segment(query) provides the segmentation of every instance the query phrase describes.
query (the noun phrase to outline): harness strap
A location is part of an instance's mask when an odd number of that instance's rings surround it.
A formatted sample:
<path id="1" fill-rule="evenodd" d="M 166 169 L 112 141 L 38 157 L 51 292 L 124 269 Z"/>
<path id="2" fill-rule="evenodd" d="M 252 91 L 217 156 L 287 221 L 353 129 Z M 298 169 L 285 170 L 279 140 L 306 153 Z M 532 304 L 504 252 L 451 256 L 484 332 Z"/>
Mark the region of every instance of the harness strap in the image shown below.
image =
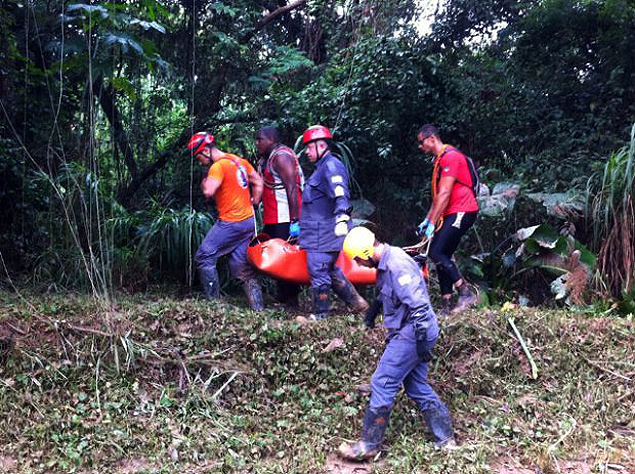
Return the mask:
<path id="1" fill-rule="evenodd" d="M 265 168 L 271 176 L 275 175 L 272 169 L 272 159 L 275 154 L 279 152 L 282 155 L 286 155 L 292 158 L 296 158 L 279 144 L 271 151 L 269 156 L 265 164 Z M 278 183 L 272 180 L 267 180 L 263 169 L 263 180 L 264 184 L 267 188 L 276 190 L 285 188 L 284 183 L 281 181 Z"/>

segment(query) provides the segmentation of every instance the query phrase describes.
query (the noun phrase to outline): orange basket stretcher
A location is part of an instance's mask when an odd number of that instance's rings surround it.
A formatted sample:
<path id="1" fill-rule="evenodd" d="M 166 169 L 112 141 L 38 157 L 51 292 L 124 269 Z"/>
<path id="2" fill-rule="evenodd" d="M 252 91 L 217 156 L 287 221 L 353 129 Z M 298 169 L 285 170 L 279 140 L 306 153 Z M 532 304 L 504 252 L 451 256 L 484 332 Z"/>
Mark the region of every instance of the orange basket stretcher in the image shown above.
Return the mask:
<path id="1" fill-rule="evenodd" d="M 306 252 L 297 245 L 279 238 L 271 238 L 266 234 L 261 233 L 252 240 L 247 250 L 247 259 L 258 271 L 273 278 L 300 284 L 309 284 L 310 280 L 307 265 Z M 376 269 L 362 266 L 340 253 L 336 264 L 354 285 L 370 285 L 375 284 L 376 276 Z"/>

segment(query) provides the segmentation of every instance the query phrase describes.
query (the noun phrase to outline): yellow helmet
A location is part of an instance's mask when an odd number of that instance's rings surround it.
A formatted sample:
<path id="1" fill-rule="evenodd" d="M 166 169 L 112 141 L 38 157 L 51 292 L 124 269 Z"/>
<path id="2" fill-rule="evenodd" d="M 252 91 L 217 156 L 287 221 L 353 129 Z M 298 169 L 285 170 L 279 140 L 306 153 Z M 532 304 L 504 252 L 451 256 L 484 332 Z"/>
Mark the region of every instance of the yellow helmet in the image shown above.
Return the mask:
<path id="1" fill-rule="evenodd" d="M 369 229 L 359 226 L 350 230 L 343 242 L 343 253 L 352 260 L 357 257 L 364 259 L 371 259 L 374 253 L 374 249 L 375 235 Z"/>

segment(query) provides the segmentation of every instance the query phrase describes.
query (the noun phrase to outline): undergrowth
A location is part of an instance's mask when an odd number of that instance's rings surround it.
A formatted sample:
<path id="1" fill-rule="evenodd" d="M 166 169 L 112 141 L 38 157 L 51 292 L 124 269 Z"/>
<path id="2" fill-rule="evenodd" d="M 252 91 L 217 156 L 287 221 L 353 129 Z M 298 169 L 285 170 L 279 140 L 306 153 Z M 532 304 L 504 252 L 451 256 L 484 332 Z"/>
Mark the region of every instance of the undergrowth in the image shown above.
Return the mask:
<path id="1" fill-rule="evenodd" d="M 344 472 L 333 467 L 333 450 L 344 440 L 357 439 L 368 395 L 357 388 L 368 381 L 383 350 L 383 331 L 362 329 L 359 318 L 343 312 L 313 326 L 301 324 L 284 311 L 273 308 L 257 314 L 246 309 L 242 301 L 208 302 L 194 298 L 175 299 L 158 295 L 121 297 L 108 306 L 86 297 L 71 294 L 18 296 L 0 292 L 0 334 L 4 342 L 0 368 L 0 472 L 31 473 L 70 472 L 156 473 L 217 472 L 290 473 Z M 474 311 L 442 322 L 442 333 L 430 372 L 432 383 L 451 410 L 460 449 L 449 453 L 436 451 L 412 402 L 401 393 L 395 402 L 384 455 L 363 472 L 388 473 L 587 472 L 635 472 L 635 386 L 635 326 L 632 318 L 599 317 L 582 313 L 517 309 L 510 311 Z M 507 321 L 512 316 L 538 367 L 538 377 L 533 379 L 527 357 Z M 324 350 L 338 337 L 342 344 L 333 350 Z"/>

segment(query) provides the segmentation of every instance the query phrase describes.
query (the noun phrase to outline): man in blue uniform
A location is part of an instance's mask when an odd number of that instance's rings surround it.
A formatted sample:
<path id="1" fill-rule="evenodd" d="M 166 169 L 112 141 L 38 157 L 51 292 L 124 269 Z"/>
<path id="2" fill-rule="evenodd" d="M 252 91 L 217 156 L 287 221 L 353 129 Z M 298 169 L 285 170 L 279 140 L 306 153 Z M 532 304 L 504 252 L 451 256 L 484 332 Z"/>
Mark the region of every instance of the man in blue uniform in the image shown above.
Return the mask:
<path id="1" fill-rule="evenodd" d="M 353 312 L 363 312 L 368 308 L 368 304 L 357 292 L 354 287 L 335 264 L 341 250 L 343 241 L 349 229 L 351 208 L 349 199 L 348 174 L 342 162 L 330 152 L 331 133 L 328 128 L 320 125 L 315 125 L 308 128 L 303 135 L 303 141 L 309 161 L 316 164 L 316 168 L 307 181 L 302 196 L 299 243 L 300 248 L 307 252 L 307 261 L 313 304 L 313 313 L 310 319 L 317 320 L 328 317 L 330 287 L 346 303 Z"/>
<path id="2" fill-rule="evenodd" d="M 363 420 L 361 438 L 358 442 L 341 444 L 339 454 L 346 459 L 362 461 L 374 457 L 379 451 L 387 426 L 394 398 L 401 385 L 418 406 L 437 446 L 446 449 L 456 447 L 449 411 L 427 381 L 428 366 L 439 332 L 436 316 L 432 309 L 420 266 L 401 249 L 377 242 L 373 233 L 364 227 L 355 227 L 346 237 L 343 244 L 343 251 L 350 258 L 356 260 L 359 264 L 377 269 L 376 286 L 383 304 L 384 325 L 387 330 L 387 345 L 371 380 L 371 398 Z"/>

